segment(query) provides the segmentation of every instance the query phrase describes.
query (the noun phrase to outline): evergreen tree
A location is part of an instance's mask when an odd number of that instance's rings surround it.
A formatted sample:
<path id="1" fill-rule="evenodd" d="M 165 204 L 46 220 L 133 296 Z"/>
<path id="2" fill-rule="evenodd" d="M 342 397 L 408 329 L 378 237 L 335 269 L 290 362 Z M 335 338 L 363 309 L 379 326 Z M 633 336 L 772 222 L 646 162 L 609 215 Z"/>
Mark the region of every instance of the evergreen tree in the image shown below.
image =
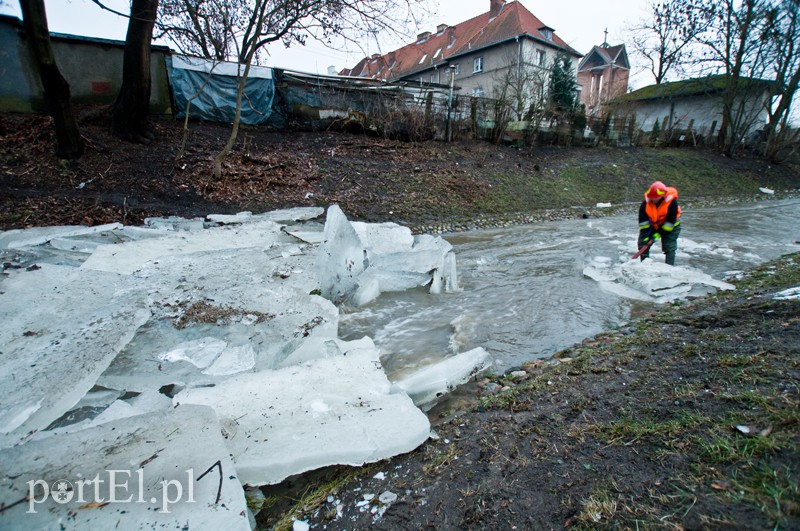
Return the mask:
<path id="1" fill-rule="evenodd" d="M 577 82 L 568 56 L 562 54 L 557 57 L 553 63 L 550 74 L 549 93 L 551 106 L 554 111 L 562 113 L 568 113 L 572 112 L 576 105 L 576 94 Z"/>

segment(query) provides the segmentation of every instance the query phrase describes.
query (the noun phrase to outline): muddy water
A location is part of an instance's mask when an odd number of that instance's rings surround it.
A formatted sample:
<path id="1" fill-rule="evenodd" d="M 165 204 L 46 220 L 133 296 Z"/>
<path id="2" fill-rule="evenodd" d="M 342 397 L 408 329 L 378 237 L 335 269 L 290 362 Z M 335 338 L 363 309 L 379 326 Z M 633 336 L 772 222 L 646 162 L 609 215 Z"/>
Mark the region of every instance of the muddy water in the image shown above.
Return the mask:
<path id="1" fill-rule="evenodd" d="M 656 302 L 635 300 L 607 291 L 582 273 L 587 264 L 598 259 L 619 265 L 635 254 L 637 226 L 635 206 L 630 215 L 546 223 L 445 235 L 457 254 L 461 293 L 430 295 L 419 290 L 384 295 L 370 306 L 342 315 L 339 335 L 347 340 L 370 335 L 382 351 L 382 360 L 391 378 L 395 379 L 417 367 L 481 345 L 493 358 L 498 373 L 528 361 L 546 357 L 581 340 L 618 325 L 655 308 Z M 800 200 L 786 200 L 684 211 L 677 266 L 693 268 L 721 281 L 733 273 L 800 249 Z M 653 252 L 653 259 L 664 261 L 660 252 Z"/>

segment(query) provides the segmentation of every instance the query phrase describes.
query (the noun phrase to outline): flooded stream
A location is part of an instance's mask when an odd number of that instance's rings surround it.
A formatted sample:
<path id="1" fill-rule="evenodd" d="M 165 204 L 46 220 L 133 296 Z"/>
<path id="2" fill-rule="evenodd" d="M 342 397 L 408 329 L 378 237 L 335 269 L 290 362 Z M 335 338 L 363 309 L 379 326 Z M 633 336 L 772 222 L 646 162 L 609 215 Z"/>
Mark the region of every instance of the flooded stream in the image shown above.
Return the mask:
<path id="1" fill-rule="evenodd" d="M 370 335 L 382 351 L 382 362 L 393 380 L 419 366 L 480 346 L 492 355 L 497 373 L 531 360 L 545 358 L 557 351 L 654 309 L 658 303 L 643 296 L 640 300 L 609 290 L 583 272 L 594 263 L 608 263 L 610 271 L 629 260 L 636 251 L 637 220 L 634 206 L 630 215 L 543 223 L 444 235 L 453 245 L 457 257 L 461 292 L 434 296 L 420 290 L 385 294 L 369 306 L 343 314 L 340 321 L 339 336 L 347 340 Z M 676 266 L 719 280 L 784 254 L 800 250 L 798 227 L 800 219 L 800 200 L 793 199 L 702 209 L 684 209 Z M 650 254 L 654 261 L 664 262 L 659 249 Z"/>

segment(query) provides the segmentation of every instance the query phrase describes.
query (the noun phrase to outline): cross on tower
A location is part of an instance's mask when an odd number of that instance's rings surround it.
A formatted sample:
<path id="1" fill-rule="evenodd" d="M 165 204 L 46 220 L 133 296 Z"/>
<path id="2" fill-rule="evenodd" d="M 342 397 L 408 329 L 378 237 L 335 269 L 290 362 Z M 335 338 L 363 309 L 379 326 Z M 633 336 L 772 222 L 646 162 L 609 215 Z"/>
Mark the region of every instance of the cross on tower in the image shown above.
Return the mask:
<path id="1" fill-rule="evenodd" d="M 607 48 L 608 46 L 607 38 L 608 32 L 607 27 L 604 31 L 604 39 L 603 46 Z"/>

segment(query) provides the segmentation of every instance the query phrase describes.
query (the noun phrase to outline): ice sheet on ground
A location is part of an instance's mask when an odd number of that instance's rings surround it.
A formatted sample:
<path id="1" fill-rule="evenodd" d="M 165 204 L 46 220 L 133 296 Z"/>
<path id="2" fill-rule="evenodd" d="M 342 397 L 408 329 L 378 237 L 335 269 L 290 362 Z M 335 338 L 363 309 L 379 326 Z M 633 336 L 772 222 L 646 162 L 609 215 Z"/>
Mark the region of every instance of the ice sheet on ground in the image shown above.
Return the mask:
<path id="1" fill-rule="evenodd" d="M 0 451 L 0 504 L 6 508 L 0 514 L 0 528 L 7 530 L 56 529 L 80 530 L 91 529 L 154 529 L 171 528 L 249 530 L 244 493 L 221 436 L 218 422 L 212 409 L 198 406 L 181 407 L 115 421 L 101 426 Z M 25 501 L 32 487 L 34 495 L 33 500 Z M 218 462 L 206 476 L 202 475 Z"/>
<path id="2" fill-rule="evenodd" d="M 629 260 L 619 265 L 612 265 L 610 259 L 603 257 L 596 257 L 583 268 L 583 275 L 598 282 L 602 289 L 626 298 L 663 303 L 688 297 L 705 295 L 714 290 L 732 290 L 736 287 L 726 282 L 718 280 L 699 270 L 686 266 L 670 266 L 652 259 L 640 260 Z"/>
<path id="3" fill-rule="evenodd" d="M 135 241 L 114 245 L 100 245 L 81 267 L 88 269 L 113 272 L 128 275 L 143 267 L 145 263 L 155 261 L 163 257 L 219 250 L 253 247 L 263 248 L 273 243 L 287 242 L 289 237 L 281 232 L 274 222 L 267 220 L 254 223 L 218 227 L 192 232 L 188 234 L 181 232 L 167 235 L 160 238 Z"/>
<path id="4" fill-rule="evenodd" d="M 11 398 L 0 403 L 0 448 L 64 437 L 80 431 L 168 409 L 175 393 L 224 393 L 218 398 L 228 410 L 222 430 L 237 444 L 238 423 L 257 422 L 253 417 L 245 421 L 233 411 L 252 411 L 251 397 L 237 394 L 240 382 L 247 382 L 261 405 L 260 395 L 282 390 L 272 401 L 286 412 L 270 410 L 278 435 L 259 425 L 254 434 L 279 441 L 269 456 L 259 454 L 244 463 L 259 474 L 269 468 L 267 483 L 330 463 L 359 464 L 384 458 L 413 449 L 428 437 L 428 420 L 405 393 L 389 385 L 371 339 L 347 342 L 338 339 L 338 309 L 328 300 L 312 294 L 319 286 L 313 270 L 316 249 L 288 233 L 304 227 L 285 227 L 261 216 L 245 216 L 241 224 L 222 227 L 197 219 L 148 219 L 149 228 L 109 227 L 103 232 L 65 236 L 61 231 L 57 244 L 15 249 L 14 262 L 37 264 L 40 257 L 70 266 L 45 264 L 4 274 L 0 299 L 0 351 L 13 354 L 0 359 L 0 393 Z M 419 271 L 436 264 L 436 273 L 390 272 L 386 285 L 400 282 L 405 274 L 442 286 L 455 284 L 455 258 L 447 241 L 430 237 L 413 237 L 403 227 L 361 228 L 384 251 L 392 249 L 385 232 L 402 234 L 402 248 L 419 257 L 377 261 L 388 267 L 394 262 Z M 342 213 L 361 263 L 369 251 L 377 259 L 382 255 L 365 247 Z M 318 217 L 319 209 L 277 213 L 271 219 L 283 220 L 297 216 Z M 286 461 L 276 449 L 296 445 L 298 436 L 303 443 Z M 298 427 L 290 418 L 305 415 L 312 419 Z M 59 358 L 56 363 L 42 363 L 42 354 Z M 50 233 L 27 241 L 54 241 Z M 318 393 L 313 401 L 306 401 L 307 392 Z M 85 253 L 98 244 L 87 260 Z"/>
<path id="5" fill-rule="evenodd" d="M 135 287 L 125 287 L 116 274 L 83 271 L 77 268 L 44 264 L 37 270 L 16 270 L 3 281 L 3 292 L 0 296 L 0 363 L 0 396 L 4 396 L 0 411 L 0 447 L 8 446 L 21 440 L 29 431 L 43 429 L 75 405 L 95 384 L 98 377 L 150 316 L 144 304 L 145 293 Z"/>
<path id="6" fill-rule="evenodd" d="M 26 229 L 17 229 L 0 232 L 0 249 L 15 249 L 43 244 L 55 238 L 63 238 L 106 231 L 123 227 L 118 223 L 90 227 L 84 226 L 68 226 L 38 227 Z"/>
<path id="7" fill-rule="evenodd" d="M 226 442 L 242 482 L 249 485 L 276 484 L 291 475 L 329 465 L 342 464 L 357 466 L 413 450 L 428 438 L 430 426 L 428 420 L 405 393 L 393 392 L 380 363 L 377 350 L 370 340 L 343 346 L 343 355 L 314 360 L 302 365 L 263 373 L 237 375 L 214 387 L 186 389 L 174 397 L 175 404 L 199 404 L 213 407 L 227 436 Z"/>
<path id="8" fill-rule="evenodd" d="M 408 394 L 417 406 L 427 409 L 435 405 L 437 399 L 451 391 L 457 386 L 469 381 L 473 377 L 491 366 L 491 359 L 489 355 L 481 346 L 469 351 L 452 356 L 434 364 L 425 367 L 396 381 L 394 385 Z"/>
<path id="9" fill-rule="evenodd" d="M 787 289 L 777 293 L 774 297 L 777 300 L 795 300 L 800 299 L 800 285 L 799 287 L 795 287 Z"/>
<path id="10" fill-rule="evenodd" d="M 145 226 L 153 229 L 176 232 L 185 231 L 196 231 L 204 229 L 205 223 L 204 218 L 197 218 L 189 219 L 176 216 L 171 216 L 167 217 L 145 218 L 144 223 Z"/>
<path id="11" fill-rule="evenodd" d="M 298 207 L 296 208 L 284 209 L 272 211 L 260 214 L 254 214 L 248 211 L 238 213 L 233 215 L 215 214 L 211 214 L 206 217 L 208 221 L 226 224 L 230 224 L 254 222 L 259 222 L 265 220 L 280 224 L 290 224 L 299 221 L 307 221 L 319 217 L 324 213 L 324 209 L 320 207 Z"/>
<path id="12" fill-rule="evenodd" d="M 284 257 L 283 249 L 297 244 L 277 244 L 265 250 L 255 248 L 219 250 L 197 254 L 164 257 L 155 262 L 146 264 L 130 278 L 148 283 L 148 300 L 153 316 L 99 378 L 97 383 L 110 388 L 141 392 L 172 384 L 186 386 L 211 384 L 228 375 L 243 371 L 272 369 L 311 336 L 335 337 L 338 329 L 338 310 L 330 301 L 309 293 L 317 287 L 313 275 L 305 271 L 314 254 L 290 254 Z M 204 349 L 196 349 L 200 341 L 204 341 Z"/>
<path id="13" fill-rule="evenodd" d="M 129 398 L 119 398 L 104 407 L 91 408 L 87 412 L 85 407 L 80 406 L 84 403 L 83 399 L 69 412 L 52 424 L 45 430 L 37 432 L 31 436 L 29 440 L 40 440 L 97 426 L 117 420 L 160 410 L 170 409 L 172 405 L 172 399 L 157 391 L 148 391 Z"/>

